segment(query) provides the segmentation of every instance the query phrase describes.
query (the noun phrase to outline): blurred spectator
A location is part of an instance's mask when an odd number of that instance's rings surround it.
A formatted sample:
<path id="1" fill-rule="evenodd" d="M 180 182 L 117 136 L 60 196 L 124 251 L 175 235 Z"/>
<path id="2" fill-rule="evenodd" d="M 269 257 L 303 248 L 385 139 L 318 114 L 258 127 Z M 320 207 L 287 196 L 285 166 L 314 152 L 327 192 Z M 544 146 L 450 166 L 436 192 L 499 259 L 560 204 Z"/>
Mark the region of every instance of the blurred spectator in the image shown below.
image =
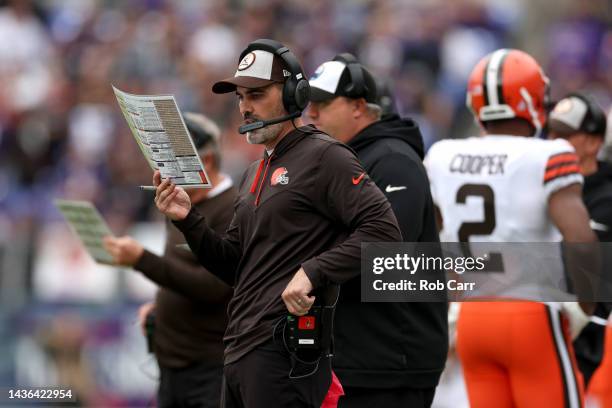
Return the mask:
<path id="1" fill-rule="evenodd" d="M 83 350 L 87 335 L 87 325 L 78 315 L 63 314 L 58 316 L 51 321 L 46 329 L 42 330 L 40 334 L 40 339 L 49 358 L 54 367 L 57 374 L 56 385 L 71 390 L 77 406 L 87 405 L 92 402 L 96 389 L 92 371 L 84 356 Z"/>
<path id="2" fill-rule="evenodd" d="M 0 9 L 0 79 L 4 85 L 0 97 L 0 109 L 6 113 L 17 113 L 34 109 L 41 106 L 49 95 L 52 79 L 52 70 L 56 65 L 51 63 L 54 56 L 54 47 L 45 28 L 34 14 L 31 2 L 27 0 L 10 0 L 7 7 Z"/>
<path id="3" fill-rule="evenodd" d="M 44 226 L 59 219 L 50 201 L 57 197 L 91 199 L 104 215 L 114 220 L 115 233 L 127 232 L 131 223 L 159 218 L 150 196 L 135 187 L 150 182 L 151 172 L 117 106 L 110 84 L 131 93 L 174 94 L 182 111 L 205 111 L 222 126 L 223 171 L 236 178 L 260 153 L 258 146 L 247 145 L 236 130 L 240 121 L 232 98 L 213 98 L 210 92 L 213 79 L 235 68 L 238 46 L 259 37 L 277 38 L 287 44 L 304 63 L 307 74 L 339 52 L 353 52 L 382 79 L 391 80 L 399 114 L 412 116 L 420 125 L 426 146 L 445 137 L 463 137 L 476 132 L 472 118 L 464 108 L 465 80 L 473 62 L 497 47 L 522 48 L 548 64 L 544 68 L 550 73 L 553 99 L 579 88 L 590 92 L 607 111 L 612 103 L 612 33 L 609 0 L 558 0 L 552 8 L 550 2 L 488 0 L 337 0 L 232 0 L 136 0 L 125 2 L 110 0 L 0 0 L 0 153 L 0 301 L 14 305 L 30 300 L 33 269 L 44 239 L 51 240 Z M 601 153 L 612 159 L 612 136 Z M 120 292 L 115 299 L 129 300 Z"/>

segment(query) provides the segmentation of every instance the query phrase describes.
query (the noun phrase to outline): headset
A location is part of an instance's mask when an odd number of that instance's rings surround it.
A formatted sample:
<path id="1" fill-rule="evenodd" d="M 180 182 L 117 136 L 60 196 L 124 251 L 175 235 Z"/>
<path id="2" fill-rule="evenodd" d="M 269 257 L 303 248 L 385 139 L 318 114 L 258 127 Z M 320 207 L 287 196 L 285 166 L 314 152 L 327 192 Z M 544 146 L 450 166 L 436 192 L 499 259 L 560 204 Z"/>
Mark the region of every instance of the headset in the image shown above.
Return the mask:
<path id="1" fill-rule="evenodd" d="M 250 52 L 257 50 L 261 50 L 269 52 L 281 58 L 288 69 L 290 75 L 285 80 L 282 93 L 282 97 L 283 105 L 288 114 L 284 116 L 265 121 L 259 121 L 246 125 L 240 126 L 239 133 L 243 134 L 248 132 L 274 124 L 279 123 L 299 117 L 309 102 L 310 92 L 310 86 L 308 81 L 305 76 L 300 64 L 295 56 L 288 48 L 278 41 L 269 39 L 260 39 L 251 42 L 241 54 L 239 60 L 240 61 Z"/>
<path id="2" fill-rule="evenodd" d="M 365 83 L 362 68 L 355 56 L 349 53 L 342 53 L 335 56 L 333 60 L 344 63 L 349 72 L 350 78 L 350 82 L 345 86 L 344 90 L 347 96 L 351 98 L 359 98 L 364 96 L 369 90 Z"/>
<path id="3" fill-rule="evenodd" d="M 586 94 L 579 92 L 569 93 L 568 97 L 575 97 L 581 99 L 587 106 L 587 112 L 579 129 L 591 134 L 605 136 L 607 119 L 604 112 L 592 97 Z"/>

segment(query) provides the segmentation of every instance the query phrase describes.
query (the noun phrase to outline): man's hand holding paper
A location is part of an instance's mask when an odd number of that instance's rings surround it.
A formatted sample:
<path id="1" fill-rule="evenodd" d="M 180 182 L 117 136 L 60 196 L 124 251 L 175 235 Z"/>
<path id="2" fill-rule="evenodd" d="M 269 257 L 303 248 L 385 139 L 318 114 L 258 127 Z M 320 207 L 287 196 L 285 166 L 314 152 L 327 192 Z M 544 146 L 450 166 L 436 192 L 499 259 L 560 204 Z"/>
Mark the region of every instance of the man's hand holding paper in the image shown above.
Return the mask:
<path id="1" fill-rule="evenodd" d="M 127 236 L 119 237 L 105 236 L 103 241 L 104 247 L 113 257 L 115 264 L 119 265 L 132 267 L 139 261 L 144 251 L 142 245 L 132 238 Z"/>
<path id="2" fill-rule="evenodd" d="M 169 179 L 165 179 L 162 183 L 160 172 L 155 170 L 153 178 L 153 183 L 156 189 L 155 203 L 159 211 L 160 211 L 172 220 L 176 221 L 185 219 L 191 208 L 191 201 L 187 193 L 183 188 L 172 183 Z"/>

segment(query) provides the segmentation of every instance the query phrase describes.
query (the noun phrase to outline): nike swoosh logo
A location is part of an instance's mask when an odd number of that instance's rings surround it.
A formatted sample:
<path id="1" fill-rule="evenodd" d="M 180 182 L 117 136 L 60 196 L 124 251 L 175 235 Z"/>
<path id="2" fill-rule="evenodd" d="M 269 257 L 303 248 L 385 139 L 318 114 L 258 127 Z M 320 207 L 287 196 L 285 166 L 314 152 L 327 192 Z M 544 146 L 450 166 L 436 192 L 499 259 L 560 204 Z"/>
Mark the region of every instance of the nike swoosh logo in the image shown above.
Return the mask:
<path id="1" fill-rule="evenodd" d="M 609 226 L 605 225 L 606 224 L 599 223 L 591 219 L 590 222 L 590 226 L 592 230 L 596 231 L 600 231 L 605 232 L 609 230 Z"/>
<path id="2" fill-rule="evenodd" d="M 365 172 L 362 172 L 357 178 L 353 177 L 352 180 L 353 185 L 358 185 L 365 175 Z"/>
<path id="3" fill-rule="evenodd" d="M 385 192 L 388 193 L 389 193 L 406 189 L 408 187 L 404 186 L 395 186 L 387 185 L 386 189 L 385 187 Z"/>

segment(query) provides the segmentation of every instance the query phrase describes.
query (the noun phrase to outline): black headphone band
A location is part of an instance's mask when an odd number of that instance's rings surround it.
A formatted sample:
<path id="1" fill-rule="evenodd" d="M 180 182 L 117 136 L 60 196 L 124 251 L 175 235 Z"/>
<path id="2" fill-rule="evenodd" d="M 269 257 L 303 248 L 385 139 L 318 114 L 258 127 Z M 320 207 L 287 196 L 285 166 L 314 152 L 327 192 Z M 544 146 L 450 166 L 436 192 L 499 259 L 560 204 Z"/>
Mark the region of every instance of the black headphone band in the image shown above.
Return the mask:
<path id="1" fill-rule="evenodd" d="M 345 90 L 350 97 L 363 97 L 367 89 L 367 85 L 365 84 L 363 72 L 362 68 L 355 56 L 349 53 L 342 53 L 334 57 L 334 61 L 338 61 L 344 63 L 349 72 L 350 77 L 350 81 Z"/>
<path id="2" fill-rule="evenodd" d="M 357 59 L 356 58 L 353 54 L 346 52 L 338 54 L 334 57 L 334 61 L 339 61 L 345 63 L 345 64 L 358 63 Z"/>
<path id="3" fill-rule="evenodd" d="M 260 39 L 250 43 L 240 56 L 239 61 L 243 59 L 245 55 L 254 50 L 260 50 L 267 51 L 281 58 L 287 67 L 292 76 L 299 80 L 300 79 L 304 78 L 304 73 L 301 66 L 293 53 L 284 45 L 278 41 L 267 39 Z"/>

